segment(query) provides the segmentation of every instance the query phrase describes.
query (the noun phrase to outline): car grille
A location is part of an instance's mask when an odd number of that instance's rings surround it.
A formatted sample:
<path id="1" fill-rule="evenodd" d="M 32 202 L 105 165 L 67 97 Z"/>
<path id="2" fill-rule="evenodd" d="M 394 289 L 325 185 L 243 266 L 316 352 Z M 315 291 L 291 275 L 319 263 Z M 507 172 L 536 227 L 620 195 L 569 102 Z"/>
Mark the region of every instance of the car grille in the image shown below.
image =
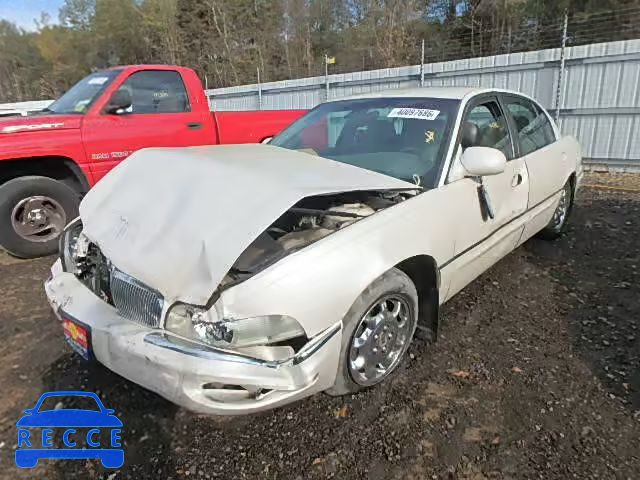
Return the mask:
<path id="1" fill-rule="evenodd" d="M 110 290 L 113 303 L 120 315 L 128 319 L 148 327 L 156 328 L 160 326 L 163 302 L 163 298 L 161 294 L 121 271 L 113 268 L 110 277 Z"/>

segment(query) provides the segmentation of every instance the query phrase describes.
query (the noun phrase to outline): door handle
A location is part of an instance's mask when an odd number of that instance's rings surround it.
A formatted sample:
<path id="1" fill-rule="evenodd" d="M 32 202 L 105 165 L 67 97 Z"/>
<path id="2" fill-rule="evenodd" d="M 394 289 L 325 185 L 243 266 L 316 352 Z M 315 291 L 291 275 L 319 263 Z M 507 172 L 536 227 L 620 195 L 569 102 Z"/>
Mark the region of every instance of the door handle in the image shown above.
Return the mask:
<path id="1" fill-rule="evenodd" d="M 203 127 L 203 123 L 199 122 L 192 122 L 187 124 L 187 128 L 191 129 L 192 130 L 198 130 L 202 128 Z"/>
<path id="2" fill-rule="evenodd" d="M 522 184 L 523 180 L 523 175 L 519 173 L 515 175 L 512 180 L 512 187 L 514 188 Z"/>

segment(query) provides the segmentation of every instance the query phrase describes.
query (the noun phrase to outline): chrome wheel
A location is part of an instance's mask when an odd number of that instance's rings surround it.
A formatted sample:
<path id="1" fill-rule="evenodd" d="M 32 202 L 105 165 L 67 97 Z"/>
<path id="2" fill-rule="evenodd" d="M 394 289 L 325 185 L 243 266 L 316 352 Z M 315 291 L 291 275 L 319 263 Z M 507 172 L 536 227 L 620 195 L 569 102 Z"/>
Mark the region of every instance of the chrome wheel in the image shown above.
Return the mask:
<path id="1" fill-rule="evenodd" d="M 363 386 L 369 386 L 377 383 L 389 374 L 398 364 L 411 338 L 413 327 L 413 312 L 408 299 L 404 295 L 390 294 L 382 297 L 373 304 L 361 318 L 354 332 L 351 342 L 348 361 L 349 372 L 354 382 Z"/>
<path id="2" fill-rule="evenodd" d="M 570 201 L 570 193 L 566 187 L 562 190 L 560 199 L 557 207 L 554 213 L 551 224 L 551 228 L 555 230 L 560 230 L 562 227 L 567 217 L 569 209 Z"/>
<path id="3" fill-rule="evenodd" d="M 23 199 L 16 204 L 12 211 L 11 220 L 12 226 L 15 232 L 23 239 L 33 242 L 46 242 L 55 238 L 62 232 L 66 224 L 66 214 L 60 203 L 50 197 L 42 196 L 33 196 Z"/>

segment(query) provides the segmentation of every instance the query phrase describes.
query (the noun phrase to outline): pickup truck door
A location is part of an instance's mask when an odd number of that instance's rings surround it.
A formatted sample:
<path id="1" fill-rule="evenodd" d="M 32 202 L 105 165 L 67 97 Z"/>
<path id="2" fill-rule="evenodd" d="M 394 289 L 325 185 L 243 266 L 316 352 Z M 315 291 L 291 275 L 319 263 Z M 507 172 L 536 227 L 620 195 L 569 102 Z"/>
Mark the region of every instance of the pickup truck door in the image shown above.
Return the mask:
<path id="1" fill-rule="evenodd" d="M 449 287 L 445 298 L 450 298 L 474 279 L 515 248 L 523 231 L 523 226 L 519 219 L 527 208 L 529 188 L 529 178 L 524 159 L 517 156 L 518 152 L 513 143 L 511 129 L 500 103 L 495 96 L 483 96 L 473 100 L 465 110 L 463 120 L 473 123 L 479 128 L 480 134 L 477 145 L 500 149 L 508 159 L 504 172 L 496 175 L 481 177 L 493 214 L 492 218 L 483 202 L 478 180 L 473 178 L 463 178 L 460 161 L 462 148 L 459 144 L 449 177 L 450 183 L 440 188 L 451 190 L 448 196 L 455 205 L 451 210 L 456 216 L 454 256 L 441 266 L 442 284 Z"/>
<path id="2" fill-rule="evenodd" d="M 132 100 L 131 107 L 118 114 L 109 114 L 102 110 L 86 117 L 83 126 L 83 141 L 95 182 L 103 177 L 111 168 L 137 150 L 148 147 L 174 147 L 212 144 L 214 134 L 211 128 L 211 115 L 207 108 L 194 111 L 181 76 L 176 70 L 141 70 L 133 73 L 125 79 L 116 90 L 127 90 Z"/>

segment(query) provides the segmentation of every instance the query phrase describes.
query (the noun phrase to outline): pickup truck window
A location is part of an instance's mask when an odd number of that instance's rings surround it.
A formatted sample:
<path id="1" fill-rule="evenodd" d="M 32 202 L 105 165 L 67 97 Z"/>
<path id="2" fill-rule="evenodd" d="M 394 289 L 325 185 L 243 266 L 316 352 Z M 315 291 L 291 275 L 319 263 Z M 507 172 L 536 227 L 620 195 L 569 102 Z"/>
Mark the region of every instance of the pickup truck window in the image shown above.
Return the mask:
<path id="1" fill-rule="evenodd" d="M 127 113 L 140 114 L 167 113 L 178 113 L 191 111 L 189 100 L 183 81 L 179 73 L 175 71 L 149 70 L 133 73 L 120 88 L 128 90 L 133 102 Z"/>
<path id="2" fill-rule="evenodd" d="M 44 110 L 44 113 L 71 114 L 84 114 L 94 102 L 119 74 L 121 70 L 108 70 L 94 73 L 86 77 L 77 83 L 69 90 L 57 100 Z"/>
<path id="3" fill-rule="evenodd" d="M 320 105 L 297 121 L 271 141 L 270 145 L 313 153 L 334 160 L 381 173 L 410 182 L 420 181 L 421 185 L 430 188 L 434 186 L 444 157 L 459 104 L 457 100 L 434 98 L 376 98 L 330 102 Z"/>

